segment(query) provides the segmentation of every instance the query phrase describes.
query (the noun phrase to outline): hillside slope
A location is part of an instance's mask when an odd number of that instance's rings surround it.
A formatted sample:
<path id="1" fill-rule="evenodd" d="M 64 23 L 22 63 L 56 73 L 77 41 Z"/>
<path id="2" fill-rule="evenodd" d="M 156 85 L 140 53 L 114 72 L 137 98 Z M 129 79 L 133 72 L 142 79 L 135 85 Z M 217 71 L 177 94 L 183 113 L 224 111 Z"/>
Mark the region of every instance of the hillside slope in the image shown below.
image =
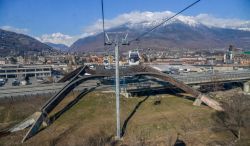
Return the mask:
<path id="1" fill-rule="evenodd" d="M 181 139 L 184 140 L 187 145 L 206 145 L 209 143 L 216 141 L 221 141 L 232 138 L 232 136 L 228 131 L 217 133 L 212 130 L 214 122 L 211 117 L 214 112 L 213 110 L 206 106 L 196 107 L 192 105 L 192 101 L 182 97 L 179 97 L 167 94 L 159 95 L 144 96 L 137 98 L 121 98 L 121 126 L 124 131 L 123 144 L 132 145 L 152 145 L 173 145 L 176 139 L 177 133 L 181 134 Z M 103 143 L 110 143 L 115 134 L 116 127 L 115 124 L 115 95 L 110 93 L 106 94 L 99 92 L 94 92 L 89 94 L 82 99 L 75 105 L 61 116 L 51 125 L 45 129 L 40 131 L 37 135 L 25 142 L 24 145 L 66 145 L 103 145 Z M 5 137 L 0 138 L 0 145 L 18 145 L 27 130 L 21 132 L 15 133 Z M 54 113 L 58 111 L 74 98 L 72 96 L 68 96 L 54 111 Z M 11 108 L 8 106 L 0 104 L 0 113 L 9 109 L 10 114 L 11 116 Z M 161 100 L 161 104 L 157 105 L 153 105 L 156 100 Z M 11 120 L 1 119 L 5 122 L 11 122 Z M 24 110 L 19 114 L 25 114 Z M 16 120 L 14 117 L 12 121 Z M 30 109 L 34 111 L 36 109 Z M 97 142 L 103 142 L 101 144 Z"/>
<path id="2" fill-rule="evenodd" d="M 53 48 L 27 35 L 15 33 L 15 32 L 8 31 L 0 29 L 0 52 L 1 56 L 14 55 L 21 55 L 25 54 L 29 52 L 33 53 L 47 51 L 55 51 Z"/>

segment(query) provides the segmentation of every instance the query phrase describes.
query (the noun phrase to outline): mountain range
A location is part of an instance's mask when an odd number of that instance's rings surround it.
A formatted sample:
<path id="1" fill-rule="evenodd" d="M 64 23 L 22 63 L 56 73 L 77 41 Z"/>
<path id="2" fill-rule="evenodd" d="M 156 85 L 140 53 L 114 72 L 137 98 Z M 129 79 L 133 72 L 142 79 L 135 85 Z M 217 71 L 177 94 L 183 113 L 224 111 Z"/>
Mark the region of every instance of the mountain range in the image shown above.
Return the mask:
<path id="1" fill-rule="evenodd" d="M 46 42 L 44 43 L 51 47 L 59 51 L 65 52 L 69 50 L 69 47 L 63 44 L 59 44 L 48 42 Z"/>
<path id="2" fill-rule="evenodd" d="M 144 49 L 150 48 L 158 50 L 166 48 L 193 48 L 200 49 L 223 48 L 227 48 L 231 44 L 239 48 L 242 48 L 248 50 L 250 49 L 250 31 L 246 31 L 237 29 L 230 28 L 226 28 L 210 26 L 194 21 L 187 19 L 176 19 L 170 23 L 166 23 L 162 26 L 144 36 L 137 41 L 132 42 L 129 46 L 122 46 L 121 50 L 126 51 L 137 48 Z M 86 52 L 93 51 L 105 51 L 108 46 L 104 47 L 103 38 L 103 32 L 95 35 L 79 39 L 70 46 L 71 50 L 78 51 Z M 141 34 L 149 30 L 157 24 L 156 22 L 145 21 L 140 23 L 129 23 L 123 24 L 110 29 L 106 31 L 111 33 L 109 34 L 114 34 L 111 32 L 126 32 L 122 35 L 125 36 L 125 33 L 128 33 L 128 40 L 132 40 Z M 115 36 L 109 35 L 110 39 L 111 38 Z"/>
<path id="3" fill-rule="evenodd" d="M 197 49 L 226 48 L 231 44 L 238 48 L 242 48 L 246 50 L 250 50 L 250 21 L 242 22 L 235 20 L 236 22 L 227 20 L 214 23 L 215 19 L 209 17 L 205 19 L 200 16 L 186 16 L 180 15 L 171 21 L 164 24 L 139 39 L 139 41 L 132 41 L 129 46 L 121 46 L 121 51 L 127 51 L 131 49 L 149 49 L 162 50 L 166 48 L 193 48 Z M 101 21 L 87 29 L 88 33 L 93 34 L 77 40 L 69 47 L 63 44 L 58 44 L 50 42 L 39 42 L 43 39 L 35 39 L 27 35 L 21 34 L 0 29 L 0 54 L 4 56 L 12 54 L 17 55 L 23 54 L 28 51 L 38 52 L 47 51 L 55 51 L 57 50 L 64 51 L 68 50 L 78 52 L 104 52 L 114 48 L 110 46 L 104 46 L 104 39 L 101 27 Z M 160 18 L 173 15 L 171 12 L 155 13 L 148 12 L 140 13 L 134 12 L 136 13 L 125 14 L 107 22 L 106 32 L 107 32 L 110 39 L 114 41 L 116 32 L 121 32 L 119 40 L 120 40 L 128 33 L 128 40 L 134 40 L 138 36 L 148 31 L 152 28 L 160 23 Z"/>

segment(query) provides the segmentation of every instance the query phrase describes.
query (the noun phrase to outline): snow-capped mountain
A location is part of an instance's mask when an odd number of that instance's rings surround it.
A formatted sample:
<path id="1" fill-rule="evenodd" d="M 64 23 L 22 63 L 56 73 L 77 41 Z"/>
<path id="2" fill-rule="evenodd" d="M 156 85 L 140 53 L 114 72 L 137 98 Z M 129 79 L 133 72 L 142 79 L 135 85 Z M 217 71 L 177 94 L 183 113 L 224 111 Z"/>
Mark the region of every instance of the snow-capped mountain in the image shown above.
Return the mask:
<path id="1" fill-rule="evenodd" d="M 169 18 L 175 14 L 176 13 L 174 13 L 170 11 L 154 12 L 146 11 L 142 12 L 138 11 L 133 11 L 133 12 L 122 14 L 112 19 L 105 19 L 105 25 L 106 29 L 109 29 L 118 27 L 122 25 L 127 25 L 131 27 L 137 26 L 146 27 L 152 27 L 157 25 L 167 18 Z M 195 16 L 179 15 L 177 16 L 173 19 L 164 24 L 165 25 L 178 21 L 194 27 L 200 24 L 202 24 L 208 27 L 215 27 L 232 29 L 245 30 L 249 30 L 250 32 L 250 21 L 233 18 L 234 19 L 224 18 L 218 18 L 211 15 L 205 14 L 200 14 Z M 101 32 L 102 30 L 102 20 L 100 19 L 93 24 L 88 27 L 86 27 L 85 32 L 92 33 L 90 34 L 96 33 L 96 34 Z"/>
<path id="2" fill-rule="evenodd" d="M 110 31 L 114 30 L 129 31 L 134 30 L 129 35 L 130 40 L 134 34 L 142 33 L 158 25 L 166 19 L 174 15 L 175 13 L 169 11 L 155 12 L 143 11 L 145 12 L 134 11 L 129 13 L 125 13 L 111 19 L 105 19 L 105 26 L 106 30 Z M 195 16 L 179 15 L 170 21 L 163 24 L 158 30 L 162 29 L 165 27 L 167 28 L 168 25 L 176 24 L 180 23 L 190 27 L 191 28 L 203 28 L 205 27 L 209 29 L 226 29 L 239 30 L 250 31 L 250 20 L 245 20 L 233 18 L 221 18 L 215 17 L 211 15 L 205 14 L 200 14 Z M 80 38 L 88 40 L 95 37 L 102 32 L 102 20 L 100 19 L 90 25 L 84 27 L 80 34 L 70 35 L 65 34 L 62 32 L 58 32 L 50 34 L 45 34 L 36 38 L 43 42 L 49 42 L 59 44 L 65 44 L 68 46 L 72 44 L 73 49 L 78 49 L 80 46 L 76 48 L 74 42 Z M 233 39 L 229 41 L 234 41 Z"/>
<path id="3" fill-rule="evenodd" d="M 219 48 L 225 48 L 232 44 L 238 47 L 246 49 L 250 49 L 250 31 L 245 31 L 236 29 L 222 28 L 211 26 L 207 26 L 203 24 L 196 22 L 185 20 L 186 21 L 176 19 L 170 23 L 164 25 L 158 28 L 152 32 L 140 39 L 139 45 L 141 49 L 148 48 L 156 49 L 171 48 L 196 48 L 200 49 Z M 71 45 L 71 50 L 78 51 L 104 51 L 103 40 L 103 34 L 99 32 L 99 34 L 80 39 Z M 135 24 L 129 23 L 118 26 L 109 30 L 109 32 L 128 32 L 128 39 L 131 40 L 137 36 L 150 29 L 154 25 L 146 22 L 139 24 Z M 123 46 L 124 51 L 138 47 L 138 43 L 133 43 L 128 46 Z"/>
<path id="4" fill-rule="evenodd" d="M 161 26 L 165 26 L 173 23 L 183 23 L 192 27 L 195 27 L 202 24 L 197 21 L 189 17 L 186 17 L 180 16 L 168 22 L 162 24 L 164 25 Z M 129 22 L 126 24 L 124 24 L 128 26 L 126 27 L 133 28 L 141 27 L 144 28 L 151 28 L 155 26 L 160 24 L 160 23 L 164 21 L 164 19 L 160 20 L 162 21 L 153 20 L 149 19 L 150 20 L 146 20 L 139 23 L 135 23 Z"/>
<path id="5" fill-rule="evenodd" d="M 65 52 L 69 50 L 69 47 L 63 44 L 56 44 L 54 43 L 46 42 L 44 43 L 51 47 L 55 49 L 60 51 Z"/>

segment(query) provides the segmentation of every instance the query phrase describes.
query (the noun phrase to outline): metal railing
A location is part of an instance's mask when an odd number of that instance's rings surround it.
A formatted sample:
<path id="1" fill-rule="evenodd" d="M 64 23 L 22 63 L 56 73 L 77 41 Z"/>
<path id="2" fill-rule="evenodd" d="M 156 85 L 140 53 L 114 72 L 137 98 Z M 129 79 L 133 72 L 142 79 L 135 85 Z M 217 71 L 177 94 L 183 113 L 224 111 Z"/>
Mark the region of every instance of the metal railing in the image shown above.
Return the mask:
<path id="1" fill-rule="evenodd" d="M 250 79 L 250 73 L 248 72 L 243 72 L 237 73 L 237 72 L 235 73 L 223 73 L 205 74 L 199 74 L 201 75 L 193 74 L 195 75 L 190 74 L 185 76 L 172 75 L 174 76 L 171 76 L 178 80 L 182 81 L 187 84 L 197 84 L 201 83 L 216 82 L 229 81 L 246 80 Z"/>

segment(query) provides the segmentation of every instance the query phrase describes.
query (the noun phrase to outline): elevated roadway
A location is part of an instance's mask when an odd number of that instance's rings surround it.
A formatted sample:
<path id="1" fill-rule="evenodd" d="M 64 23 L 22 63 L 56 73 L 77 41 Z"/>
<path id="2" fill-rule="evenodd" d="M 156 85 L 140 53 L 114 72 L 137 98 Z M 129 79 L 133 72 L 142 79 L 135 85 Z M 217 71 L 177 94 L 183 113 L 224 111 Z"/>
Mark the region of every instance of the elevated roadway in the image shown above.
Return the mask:
<path id="1" fill-rule="evenodd" d="M 246 81 L 250 80 L 250 70 L 246 70 L 248 71 L 233 71 L 227 72 L 209 73 L 192 73 L 180 75 L 171 75 L 172 77 L 185 83 L 186 84 L 203 84 L 215 82 L 233 82 Z"/>
<path id="2" fill-rule="evenodd" d="M 227 72 L 213 73 L 215 74 L 209 73 L 192 73 L 180 75 L 168 75 L 170 76 L 177 80 L 182 82 L 188 85 L 201 84 L 205 84 L 217 82 L 240 82 L 249 81 L 250 79 L 250 71 L 230 71 L 232 72 Z M 22 86 L 2 87 L 0 87 L 0 98 L 18 97 L 27 96 L 33 96 L 47 94 L 52 94 L 57 92 L 69 82 L 68 80 L 72 78 L 67 77 L 62 81 L 66 81 L 68 82 L 63 82 L 61 81 L 57 83 L 47 84 L 41 84 Z M 96 81 L 93 81 L 89 82 L 89 81 L 84 84 L 80 84 L 77 88 L 73 89 L 76 91 L 80 91 L 87 87 L 96 85 Z M 77 73 L 81 71 L 79 69 Z M 73 77 L 72 73 L 71 76 Z"/>
<path id="3" fill-rule="evenodd" d="M 213 73 L 215 74 L 209 73 L 192 73 L 180 75 L 168 75 L 170 76 L 177 80 L 182 82 L 188 85 L 209 84 L 209 83 L 222 82 L 240 82 L 249 81 L 250 79 L 250 71 L 230 71 L 232 72 L 227 72 Z M 47 94 L 52 94 L 57 92 L 69 82 L 64 82 L 60 81 L 59 83 L 45 84 L 41 84 L 22 86 L 4 87 L 0 87 L 0 98 L 6 98 L 22 96 L 33 96 Z M 85 84 L 81 84 L 75 89 L 73 90 L 77 91 L 80 91 L 87 87 L 96 85 L 96 81 L 92 81 L 90 82 L 86 82 Z M 63 80 L 63 81 L 67 81 L 72 78 L 68 77 L 64 79 Z M 79 68 L 77 74 L 81 71 Z M 72 73 L 70 76 L 73 77 Z"/>

